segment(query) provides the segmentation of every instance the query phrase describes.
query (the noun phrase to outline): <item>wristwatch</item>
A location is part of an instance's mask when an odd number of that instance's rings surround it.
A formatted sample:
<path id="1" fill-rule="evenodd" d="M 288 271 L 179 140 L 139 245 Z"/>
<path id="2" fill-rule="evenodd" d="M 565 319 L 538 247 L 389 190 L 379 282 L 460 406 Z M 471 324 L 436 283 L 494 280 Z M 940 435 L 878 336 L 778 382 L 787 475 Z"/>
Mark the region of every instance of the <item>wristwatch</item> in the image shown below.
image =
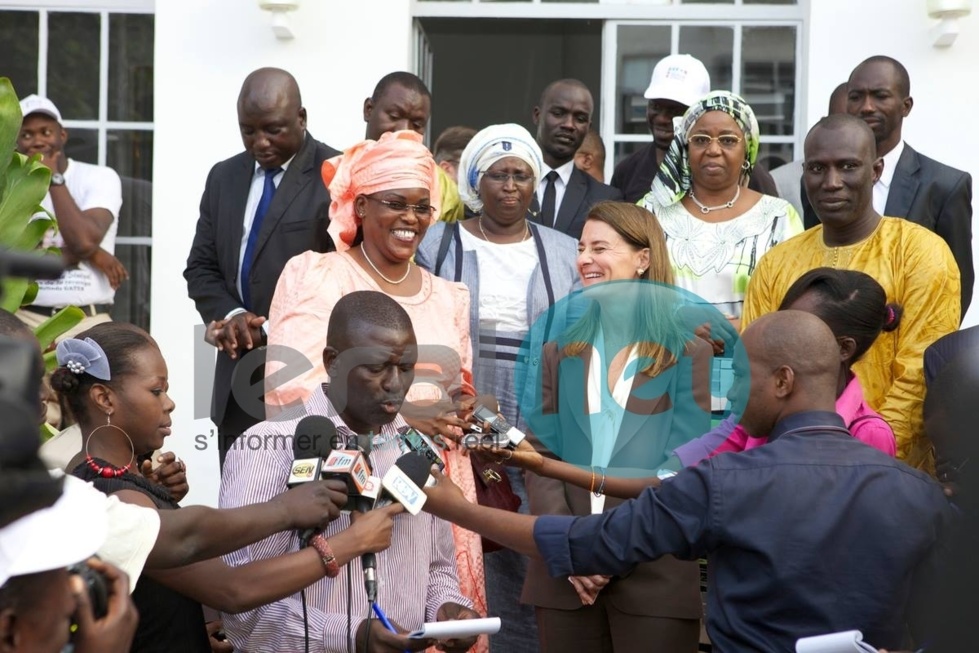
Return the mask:
<path id="1" fill-rule="evenodd" d="M 66 183 L 64 177 L 60 172 L 55 172 L 51 174 L 50 185 L 53 186 L 62 186 Z"/>

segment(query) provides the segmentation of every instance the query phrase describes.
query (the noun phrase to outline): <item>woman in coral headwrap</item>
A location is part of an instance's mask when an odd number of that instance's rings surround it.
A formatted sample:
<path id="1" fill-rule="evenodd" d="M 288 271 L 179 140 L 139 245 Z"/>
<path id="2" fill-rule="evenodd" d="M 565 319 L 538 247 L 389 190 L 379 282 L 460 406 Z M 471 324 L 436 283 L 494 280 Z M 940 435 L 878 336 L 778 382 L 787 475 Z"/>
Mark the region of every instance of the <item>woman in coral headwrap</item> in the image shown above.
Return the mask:
<path id="1" fill-rule="evenodd" d="M 323 254 L 310 251 L 290 259 L 278 280 L 269 315 L 268 346 L 282 346 L 302 355 L 312 368 L 283 382 L 272 376 L 286 365 L 284 355 L 270 356 L 266 369 L 266 407 L 270 418 L 287 408 L 302 405 L 328 376 L 321 359 L 332 309 L 342 295 L 368 289 L 385 293 L 397 301 L 410 315 L 420 349 L 414 381 L 400 412 L 412 427 L 430 436 L 451 435 L 466 424 L 458 412 L 476 394 L 472 382 L 472 351 L 469 330 L 470 296 L 466 286 L 439 278 L 414 264 L 412 259 L 429 226 L 437 218 L 439 193 L 435 161 L 416 132 L 402 131 L 383 134 L 378 141 L 365 140 L 323 164 L 322 177 L 331 194 L 330 233 L 339 251 Z M 475 611 L 486 614 L 481 542 L 479 536 L 453 526 L 460 587 L 473 600 Z M 448 444 L 444 457 L 449 475 L 475 501 L 475 491 L 470 461 L 456 445 Z M 485 637 L 475 650 L 485 650 Z"/>

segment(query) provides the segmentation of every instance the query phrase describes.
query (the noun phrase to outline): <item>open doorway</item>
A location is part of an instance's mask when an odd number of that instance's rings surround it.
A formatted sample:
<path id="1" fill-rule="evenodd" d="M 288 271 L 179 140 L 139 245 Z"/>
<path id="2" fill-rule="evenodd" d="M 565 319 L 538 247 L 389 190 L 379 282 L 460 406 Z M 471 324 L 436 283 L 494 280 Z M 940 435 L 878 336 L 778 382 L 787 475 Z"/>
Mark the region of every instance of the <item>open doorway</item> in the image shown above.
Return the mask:
<path id="1" fill-rule="evenodd" d="M 592 91 L 595 108 L 592 124 L 597 128 L 599 120 L 602 44 L 602 20 L 570 20 L 421 18 L 419 22 L 427 37 L 433 60 L 431 85 L 433 96 L 432 120 L 430 130 L 431 143 L 447 126 L 464 125 L 479 129 L 491 124 L 515 122 L 533 131 L 532 110 L 545 86 L 552 81 L 568 77 L 578 78 Z"/>

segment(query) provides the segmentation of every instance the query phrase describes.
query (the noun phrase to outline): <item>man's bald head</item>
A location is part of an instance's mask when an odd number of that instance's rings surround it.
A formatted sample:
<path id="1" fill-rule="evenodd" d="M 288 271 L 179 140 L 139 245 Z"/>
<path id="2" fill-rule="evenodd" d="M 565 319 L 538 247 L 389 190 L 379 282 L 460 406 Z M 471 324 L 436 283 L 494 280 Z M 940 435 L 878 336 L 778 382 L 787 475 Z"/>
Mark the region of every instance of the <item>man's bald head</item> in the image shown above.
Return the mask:
<path id="1" fill-rule="evenodd" d="M 844 114 L 847 112 L 847 82 L 841 83 L 832 91 L 829 102 L 827 115 Z"/>
<path id="2" fill-rule="evenodd" d="M 247 75 L 240 92 L 237 107 L 239 126 L 244 146 L 260 165 L 267 170 L 279 168 L 299 151 L 305 141 L 306 112 L 303 108 L 298 84 L 293 76 L 285 70 L 274 68 L 260 68 Z"/>
<path id="3" fill-rule="evenodd" d="M 741 406 L 748 403 L 741 417 L 741 424 L 751 435 L 762 436 L 769 434 L 777 421 L 793 413 L 811 410 L 835 410 L 836 391 L 840 367 L 839 348 L 833 333 L 823 321 L 814 315 L 802 311 L 786 310 L 765 315 L 750 325 L 742 335 L 743 353 L 735 358 L 735 365 L 741 379 L 739 393 L 735 393 L 735 404 Z M 751 376 L 745 380 L 745 367 Z"/>
<path id="4" fill-rule="evenodd" d="M 284 97 L 298 108 L 302 105 L 300 90 L 297 81 L 290 72 L 278 68 L 266 67 L 255 70 L 245 78 L 239 95 L 238 102 L 239 110 L 243 104 L 253 104 L 263 108 L 280 97 Z"/>

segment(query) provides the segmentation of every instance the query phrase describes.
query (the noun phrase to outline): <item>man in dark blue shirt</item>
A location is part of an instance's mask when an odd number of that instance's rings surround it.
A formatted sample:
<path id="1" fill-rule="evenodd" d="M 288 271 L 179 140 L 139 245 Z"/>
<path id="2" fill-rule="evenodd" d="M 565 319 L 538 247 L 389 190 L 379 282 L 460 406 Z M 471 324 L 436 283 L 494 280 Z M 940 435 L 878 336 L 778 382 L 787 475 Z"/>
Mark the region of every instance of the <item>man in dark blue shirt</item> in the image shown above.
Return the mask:
<path id="1" fill-rule="evenodd" d="M 552 575 L 626 574 L 635 564 L 669 554 L 689 560 L 710 554 L 707 630 L 717 652 L 792 651 L 798 637 L 859 628 L 875 646 L 901 646 L 906 614 L 919 574 L 929 571 L 952 514 L 939 486 L 930 477 L 854 439 L 834 410 L 840 351 L 829 329 L 815 315 L 784 310 L 760 318 L 746 330 L 735 358 L 736 381 L 729 398 L 742 414 L 741 423 L 750 434 L 770 434 L 768 445 L 742 453 L 721 455 L 687 469 L 611 511 L 590 517 L 526 516 L 468 504 L 457 489 L 442 477 L 430 492 L 426 510 L 519 551 L 544 558 Z"/>

